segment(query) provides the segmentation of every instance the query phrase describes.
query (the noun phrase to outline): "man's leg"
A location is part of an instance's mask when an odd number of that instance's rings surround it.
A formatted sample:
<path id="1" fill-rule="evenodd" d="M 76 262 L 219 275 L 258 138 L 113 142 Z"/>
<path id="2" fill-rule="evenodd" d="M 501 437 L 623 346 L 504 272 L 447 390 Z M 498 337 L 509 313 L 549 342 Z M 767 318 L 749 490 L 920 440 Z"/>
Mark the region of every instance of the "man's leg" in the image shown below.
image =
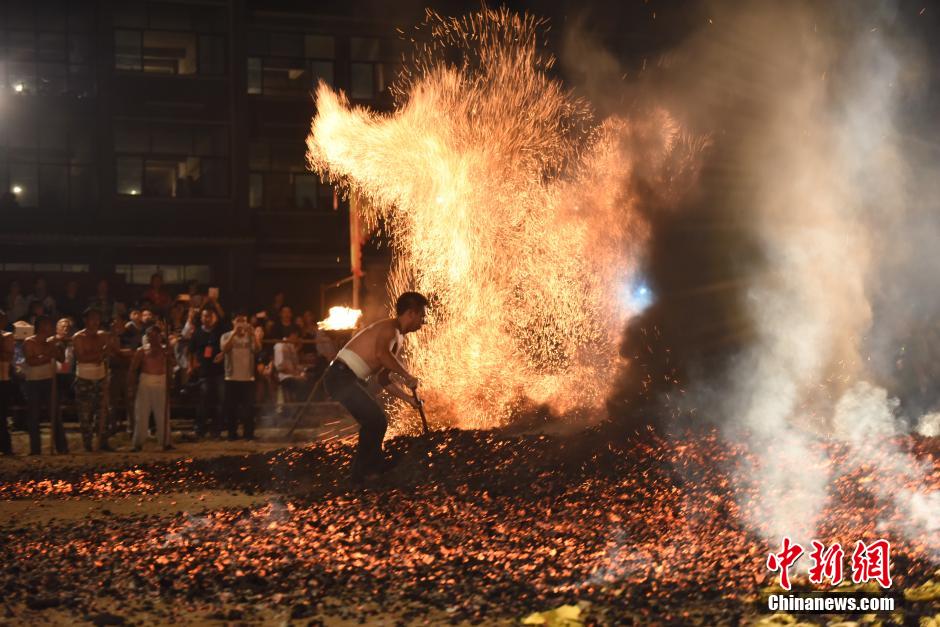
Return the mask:
<path id="1" fill-rule="evenodd" d="M 332 397 L 343 405 L 360 425 L 359 439 L 352 469 L 353 479 L 360 479 L 367 473 L 381 471 L 384 463 L 382 444 L 387 427 L 387 416 L 376 400 L 351 373 L 341 373 L 335 375 L 331 373 L 326 382 L 328 391 Z"/>
<path id="2" fill-rule="evenodd" d="M 49 406 L 51 402 L 51 380 L 26 381 L 29 411 L 29 418 L 28 429 L 30 445 L 30 455 L 38 455 L 41 453 L 41 409 L 43 405 Z"/>
<path id="3" fill-rule="evenodd" d="M 203 376 L 199 381 L 199 404 L 197 410 L 196 419 L 194 427 L 196 437 L 204 437 L 206 430 L 209 408 L 208 400 L 209 396 L 209 379 Z"/>
<path id="4" fill-rule="evenodd" d="M 134 415 L 135 419 L 133 428 L 132 445 L 134 449 L 141 449 L 146 439 L 148 424 L 148 418 L 152 409 L 151 391 L 149 387 L 144 385 L 139 385 L 137 391 L 134 409 Z"/>
<path id="5" fill-rule="evenodd" d="M 161 386 L 152 388 L 152 403 L 151 405 L 155 422 L 158 443 L 162 447 L 169 445 L 169 429 L 167 409 L 168 398 L 167 397 L 167 390 L 165 386 Z"/>
<path id="6" fill-rule="evenodd" d="M 90 452 L 92 449 L 92 440 L 95 429 L 94 419 L 97 415 L 98 410 L 94 403 L 92 396 L 92 390 L 93 382 L 77 377 L 74 385 L 75 393 L 75 403 L 80 425 L 84 449 Z"/>
<path id="7" fill-rule="evenodd" d="M 92 381 L 92 393 L 94 406 L 96 410 L 97 425 L 98 431 L 99 450 L 104 451 L 112 451 L 108 441 L 109 433 L 107 422 L 109 414 L 109 402 L 108 388 L 109 382 L 105 379 Z"/>
<path id="8" fill-rule="evenodd" d="M 237 432 L 238 416 L 237 407 L 238 403 L 237 394 L 238 383 L 234 381 L 224 381 L 224 393 L 222 407 L 223 419 L 226 425 L 229 440 L 233 440 L 237 439 Z"/>
<path id="9" fill-rule="evenodd" d="M 8 455 L 12 454 L 12 444 L 7 421 L 9 410 L 11 404 L 12 394 L 10 388 L 12 384 L 8 381 L 0 381 L 0 454 Z"/>
<path id="10" fill-rule="evenodd" d="M 213 437 L 221 437 L 222 426 L 221 421 L 222 416 L 221 405 L 223 394 L 224 377 L 218 375 L 214 375 L 210 378 L 211 402 L 210 407 L 211 413 L 210 432 Z"/>
<path id="11" fill-rule="evenodd" d="M 254 382 L 239 382 L 238 386 L 240 390 L 240 402 L 242 414 L 243 426 L 243 436 L 247 439 L 254 439 L 254 433 L 255 412 L 254 397 Z"/>
<path id="12" fill-rule="evenodd" d="M 65 392 L 58 384 L 60 379 L 56 379 L 56 406 L 52 408 L 50 429 L 53 440 L 53 445 L 57 453 L 63 454 L 68 452 L 68 445 L 64 427 L 62 407 L 63 403 L 63 397 Z"/>
<path id="13" fill-rule="evenodd" d="M 166 402 L 166 387 L 162 386 L 148 386 L 147 390 L 149 403 L 147 412 L 148 420 L 141 420 L 139 416 L 137 418 L 138 424 L 143 428 L 149 429 L 151 410 L 154 419 L 158 443 L 162 448 L 167 443 L 166 434 L 167 427 L 165 418 Z"/>

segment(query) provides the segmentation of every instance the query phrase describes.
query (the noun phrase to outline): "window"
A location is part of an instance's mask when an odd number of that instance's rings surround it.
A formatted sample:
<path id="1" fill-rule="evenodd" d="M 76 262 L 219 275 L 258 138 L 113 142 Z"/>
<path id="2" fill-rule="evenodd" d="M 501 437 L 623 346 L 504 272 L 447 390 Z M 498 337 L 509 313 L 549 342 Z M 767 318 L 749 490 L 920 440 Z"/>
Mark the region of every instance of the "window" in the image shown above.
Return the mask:
<path id="1" fill-rule="evenodd" d="M 381 40 L 373 38 L 362 38 L 352 37 L 350 41 L 351 62 L 350 67 L 350 96 L 355 99 L 371 99 L 386 91 L 397 76 L 401 67 L 400 60 L 389 61 L 394 58 L 400 59 L 400 46 L 390 40 Z"/>
<path id="2" fill-rule="evenodd" d="M 262 173 L 252 172 L 249 178 L 249 208 L 255 209 L 259 208 L 263 208 L 264 190 L 264 176 Z"/>
<path id="3" fill-rule="evenodd" d="M 144 72 L 161 74 L 184 75 L 196 74 L 196 35 L 192 33 L 186 33 L 163 31 L 144 31 L 143 36 L 142 65 Z"/>
<path id="4" fill-rule="evenodd" d="M 140 264 L 120 264 L 115 266 L 115 273 L 123 275 L 127 284 L 134 285 L 149 285 L 151 276 L 159 272 L 167 284 L 181 284 L 193 281 L 205 284 L 211 282 L 211 268 L 206 265 L 162 265 Z"/>
<path id="5" fill-rule="evenodd" d="M 312 173 L 308 174 L 294 174 L 294 206 L 298 208 L 309 209 L 313 209 L 317 207 L 318 186 L 319 177 L 315 174 Z"/>
<path id="6" fill-rule="evenodd" d="M 249 182 L 249 208 L 270 211 L 313 210 L 331 208 L 333 189 L 321 181 L 318 175 L 307 170 L 303 142 L 266 141 L 251 144 L 249 148 L 249 161 L 251 170 Z"/>
<path id="7" fill-rule="evenodd" d="M 77 116 L 41 116 L 37 110 L 19 110 L 0 117 L 0 197 L 4 206 L 23 207 L 37 207 L 58 212 L 66 211 L 73 198 L 83 206 L 93 205 L 95 187 L 86 180 L 95 178 L 89 168 L 75 174 L 85 181 L 73 180 L 71 166 L 89 167 L 94 161 L 95 146 L 93 120 Z"/>
<path id="8" fill-rule="evenodd" d="M 223 37 L 211 35 L 200 35 L 199 40 L 199 70 L 201 74 L 208 75 L 223 75 L 225 72 L 225 41 Z"/>
<path id="9" fill-rule="evenodd" d="M 350 94 L 352 98 L 365 99 L 372 99 L 375 95 L 375 87 L 374 64 L 368 63 L 351 63 L 350 69 L 351 73 Z"/>
<path id="10" fill-rule="evenodd" d="M 114 44 L 115 54 L 115 68 L 121 70 L 140 71 L 142 68 L 142 54 L 141 33 L 138 31 L 127 31 L 119 30 L 115 32 L 115 40 Z"/>
<path id="11" fill-rule="evenodd" d="M 71 165 L 69 173 L 69 207 L 72 209 L 90 209 L 95 203 L 97 196 L 97 186 L 96 173 L 93 166 L 83 165 Z"/>
<path id="12" fill-rule="evenodd" d="M 224 34 L 227 23 L 226 9 L 219 7 L 153 2 L 122 2 L 115 10 L 113 22 L 118 28 L 115 32 L 115 69 L 179 76 L 198 75 L 216 76 L 226 72 L 226 38 Z"/>
<path id="13" fill-rule="evenodd" d="M 0 263 L 0 270 L 8 272 L 56 272 L 85 273 L 89 272 L 89 265 L 76 263 L 33 263 L 10 262 L 6 263 Z"/>
<path id="14" fill-rule="evenodd" d="M 180 196 L 189 197 L 191 193 L 190 173 L 186 172 L 185 162 L 181 164 L 175 161 L 167 160 L 145 160 L 144 165 L 144 176 L 143 195 L 155 197 L 172 197 L 177 196 L 177 190 Z M 176 189 L 179 181 L 180 189 Z M 178 176 L 178 165 L 180 171 Z"/>
<path id="15" fill-rule="evenodd" d="M 333 59 L 335 54 L 334 47 L 334 39 L 332 36 L 320 35 L 305 35 L 305 57 L 309 59 Z"/>
<path id="16" fill-rule="evenodd" d="M 53 210 L 68 207 L 69 185 L 69 177 L 68 166 L 64 164 L 41 164 L 39 168 L 39 208 Z"/>
<path id="17" fill-rule="evenodd" d="M 247 93 L 281 96 L 305 96 L 316 87 L 320 79 L 333 85 L 335 62 L 335 41 L 332 36 L 326 35 L 255 31 L 249 33 L 248 40 L 249 53 Z"/>
<path id="18" fill-rule="evenodd" d="M 142 187 L 143 160 L 138 157 L 120 157 L 117 159 L 116 174 L 116 190 L 118 194 L 127 195 L 140 195 Z"/>
<path id="19" fill-rule="evenodd" d="M 13 195 L 17 204 L 22 207 L 37 207 L 38 191 L 37 163 L 10 163 L 9 168 L 9 190 Z"/>
<path id="20" fill-rule="evenodd" d="M 334 63 L 331 61 L 322 61 L 312 60 L 307 62 L 312 81 L 312 88 L 316 88 L 320 80 L 324 82 L 328 85 L 334 85 Z"/>
<path id="21" fill-rule="evenodd" d="M 247 61 L 247 94 L 261 94 L 263 82 L 262 79 L 262 66 L 260 58 L 249 58 Z"/>
<path id="22" fill-rule="evenodd" d="M 132 121 L 123 121 L 115 126 L 115 152 L 119 154 L 116 165 L 116 192 L 120 195 L 138 195 L 169 198 L 197 198 L 226 197 L 229 192 L 229 127 L 221 125 L 193 125 Z"/>

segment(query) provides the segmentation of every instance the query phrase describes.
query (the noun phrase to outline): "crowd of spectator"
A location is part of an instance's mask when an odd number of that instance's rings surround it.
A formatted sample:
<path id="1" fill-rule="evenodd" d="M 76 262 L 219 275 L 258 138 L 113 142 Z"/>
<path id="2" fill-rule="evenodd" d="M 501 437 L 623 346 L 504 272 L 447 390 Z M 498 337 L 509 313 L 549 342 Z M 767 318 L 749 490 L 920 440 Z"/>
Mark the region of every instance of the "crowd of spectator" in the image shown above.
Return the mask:
<path id="1" fill-rule="evenodd" d="M 111 450 L 110 439 L 122 429 L 130 433 L 133 448 L 140 451 L 148 437 L 156 437 L 159 447 L 171 448 L 169 414 L 191 413 L 194 438 L 253 438 L 258 411 L 285 416 L 293 405 L 305 399 L 337 350 L 329 333 L 319 330 L 312 310 L 297 316 L 279 292 L 271 304 L 253 313 L 240 310 L 228 314 L 220 301 L 218 290 L 191 283 L 175 297 L 165 286 L 161 274 L 153 274 L 148 288 L 128 303 L 113 298 L 108 280 L 99 280 L 92 296 L 82 296 L 78 281 L 69 281 L 62 294 L 51 295 L 42 276 L 36 279 L 27 295 L 17 281 L 10 282 L 0 313 L 0 453 L 12 454 L 9 419 L 13 417 L 13 428 L 29 433 L 30 455 L 42 452 L 40 422 L 50 421 L 50 449 L 62 453 L 69 451 L 63 421 L 78 421 L 85 450 Z"/>

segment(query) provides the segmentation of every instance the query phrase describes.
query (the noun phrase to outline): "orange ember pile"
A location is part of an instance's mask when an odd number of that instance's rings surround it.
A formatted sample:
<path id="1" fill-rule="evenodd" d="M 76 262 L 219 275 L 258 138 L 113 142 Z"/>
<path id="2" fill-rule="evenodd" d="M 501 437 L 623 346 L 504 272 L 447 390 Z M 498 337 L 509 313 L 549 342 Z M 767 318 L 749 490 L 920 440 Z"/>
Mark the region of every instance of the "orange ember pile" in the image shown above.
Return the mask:
<path id="1" fill-rule="evenodd" d="M 772 582 L 763 564 L 771 547 L 744 527 L 738 503 L 751 507 L 757 492 L 732 484 L 732 470 L 755 462 L 748 451 L 708 433 L 663 439 L 652 436 L 619 448 L 601 430 L 568 440 L 537 436 L 510 438 L 490 432 L 435 432 L 429 440 L 400 438 L 390 441 L 403 460 L 395 474 L 379 486 L 353 491 L 342 476 L 348 446 L 335 444 L 181 464 L 186 470 L 161 480 L 170 465 L 135 468 L 139 481 L 114 482 L 112 474 L 47 477 L 51 484 L 76 488 L 49 490 L 49 500 L 78 492 L 109 499 L 117 492 L 133 494 L 213 488 L 271 495 L 267 506 L 211 509 L 197 515 L 125 516 L 2 530 L 0 558 L 5 565 L 0 581 L 8 599 L 37 607 L 60 606 L 79 615 L 97 610 L 112 597 L 130 612 L 161 598 L 165 621 L 194 615 L 249 618 L 259 606 L 288 608 L 294 618 L 334 616 L 365 619 L 382 612 L 406 619 L 435 612 L 454 621 L 517 617 L 568 602 L 591 601 L 591 620 L 603 623 L 618 615 L 643 623 L 653 616 L 678 620 L 692 607 L 707 613 L 712 620 L 733 620 L 755 609 L 759 590 Z M 887 535 L 892 541 L 893 573 L 898 590 L 925 582 L 936 567 L 930 543 L 913 543 L 894 533 L 897 513 L 866 487 L 866 472 L 847 461 L 841 449 L 819 442 L 819 447 L 843 473 L 829 506 L 819 540 L 849 544 Z M 940 469 L 940 445 L 935 441 L 911 438 L 905 444 L 921 462 Z M 36 498 L 36 480 L 6 476 L 4 498 Z M 940 472 L 933 473 L 931 488 L 940 488 Z"/>

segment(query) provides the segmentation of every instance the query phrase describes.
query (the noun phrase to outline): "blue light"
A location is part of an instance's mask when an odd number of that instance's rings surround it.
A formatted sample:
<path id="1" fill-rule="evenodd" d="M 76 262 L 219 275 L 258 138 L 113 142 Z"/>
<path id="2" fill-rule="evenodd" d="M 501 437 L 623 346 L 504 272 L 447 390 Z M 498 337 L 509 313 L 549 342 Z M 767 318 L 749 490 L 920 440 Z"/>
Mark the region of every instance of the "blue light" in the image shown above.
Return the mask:
<path id="1" fill-rule="evenodd" d="M 654 294 L 652 290 L 642 277 L 638 277 L 623 286 L 620 293 L 621 302 L 624 307 L 632 316 L 641 313 L 653 304 L 654 298 Z"/>

